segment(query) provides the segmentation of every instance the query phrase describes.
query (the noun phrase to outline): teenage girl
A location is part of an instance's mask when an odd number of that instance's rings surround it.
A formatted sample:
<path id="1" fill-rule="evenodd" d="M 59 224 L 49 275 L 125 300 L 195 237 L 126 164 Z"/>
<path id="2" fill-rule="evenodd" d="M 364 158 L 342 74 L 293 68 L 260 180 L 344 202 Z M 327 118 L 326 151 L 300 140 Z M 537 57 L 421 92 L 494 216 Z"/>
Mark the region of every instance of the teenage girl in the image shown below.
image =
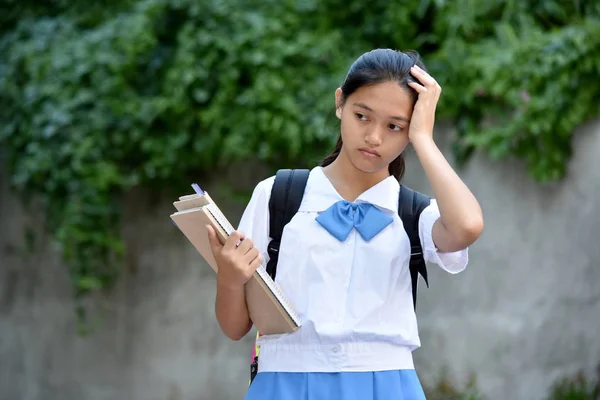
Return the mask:
<path id="1" fill-rule="evenodd" d="M 311 170 L 300 209 L 283 231 L 276 279 L 302 318 L 303 324 L 295 333 L 261 336 L 259 370 L 246 395 L 246 400 L 421 400 L 425 397 L 413 364 L 412 351 L 420 346 L 409 275 L 410 243 L 397 212 L 400 180 L 404 171 L 403 151 L 411 143 L 433 188 L 434 199 L 419 217 L 419 231 L 425 259 L 454 274 L 464 270 L 468 261 L 468 248 L 481 234 L 483 227 L 482 211 L 476 199 L 445 159 L 433 139 L 435 111 L 442 88 L 425 70 L 417 53 L 378 49 L 364 54 L 353 63 L 342 85 L 335 93 L 336 116 L 341 120 L 341 136 L 333 153 Z M 213 252 L 219 267 L 217 278 L 216 316 L 223 332 L 233 340 L 242 339 L 252 327 L 245 301 L 244 286 L 259 265 L 266 263 L 269 225 L 268 204 L 274 176 L 257 184 L 237 231 L 222 246 L 208 226 Z"/>

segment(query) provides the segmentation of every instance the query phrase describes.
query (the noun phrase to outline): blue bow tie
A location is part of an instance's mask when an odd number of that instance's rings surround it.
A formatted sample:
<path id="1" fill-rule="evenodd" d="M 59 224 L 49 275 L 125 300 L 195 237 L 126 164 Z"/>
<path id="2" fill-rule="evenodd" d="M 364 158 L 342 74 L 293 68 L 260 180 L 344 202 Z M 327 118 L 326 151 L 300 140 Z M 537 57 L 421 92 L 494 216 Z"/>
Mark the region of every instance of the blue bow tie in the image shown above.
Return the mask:
<path id="1" fill-rule="evenodd" d="M 339 240 L 344 241 L 348 236 L 354 227 L 364 240 L 368 241 L 393 221 L 392 217 L 387 215 L 383 212 L 371 204 L 365 203 L 351 203 L 344 200 L 340 200 L 327 209 L 316 218 L 316 221 L 326 229 L 331 234 Z"/>

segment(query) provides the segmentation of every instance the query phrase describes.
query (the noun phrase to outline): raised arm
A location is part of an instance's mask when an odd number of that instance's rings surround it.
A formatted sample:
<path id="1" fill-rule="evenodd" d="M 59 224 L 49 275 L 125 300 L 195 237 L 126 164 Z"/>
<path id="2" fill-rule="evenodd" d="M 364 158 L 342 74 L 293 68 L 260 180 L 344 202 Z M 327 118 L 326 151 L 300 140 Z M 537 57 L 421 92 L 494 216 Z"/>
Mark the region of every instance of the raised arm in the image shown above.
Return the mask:
<path id="1" fill-rule="evenodd" d="M 450 165 L 433 140 L 433 129 L 437 102 L 441 93 L 440 85 L 428 74 L 418 67 L 413 67 L 411 73 L 422 83 L 410 82 L 409 85 L 417 91 L 419 96 L 414 108 L 411 120 L 409 132 L 410 140 L 432 186 L 440 211 L 441 217 L 434 223 L 432 234 L 435 245 L 442 252 L 451 252 L 463 249 L 472 244 L 481 234 L 483 230 L 483 219 L 482 210 L 476 198 Z"/>

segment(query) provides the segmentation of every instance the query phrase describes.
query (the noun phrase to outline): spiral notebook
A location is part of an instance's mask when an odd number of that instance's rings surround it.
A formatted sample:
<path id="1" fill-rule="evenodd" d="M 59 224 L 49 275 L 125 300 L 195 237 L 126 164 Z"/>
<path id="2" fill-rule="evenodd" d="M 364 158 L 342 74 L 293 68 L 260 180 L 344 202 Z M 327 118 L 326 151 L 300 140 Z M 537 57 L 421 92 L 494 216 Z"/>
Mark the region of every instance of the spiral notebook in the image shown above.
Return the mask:
<path id="1" fill-rule="evenodd" d="M 175 224 L 197 250 L 213 270 L 217 273 L 218 267 L 212 253 L 206 228 L 207 224 L 211 225 L 215 230 L 220 241 L 224 243 L 228 236 L 235 230 L 208 193 L 203 191 L 197 184 L 192 184 L 196 194 L 183 196 L 173 203 L 177 211 L 170 216 Z M 265 267 L 260 266 L 245 287 L 246 299 L 250 317 L 256 327 L 261 334 L 277 334 L 294 332 L 301 324 L 301 319 L 281 289 L 267 273 Z"/>

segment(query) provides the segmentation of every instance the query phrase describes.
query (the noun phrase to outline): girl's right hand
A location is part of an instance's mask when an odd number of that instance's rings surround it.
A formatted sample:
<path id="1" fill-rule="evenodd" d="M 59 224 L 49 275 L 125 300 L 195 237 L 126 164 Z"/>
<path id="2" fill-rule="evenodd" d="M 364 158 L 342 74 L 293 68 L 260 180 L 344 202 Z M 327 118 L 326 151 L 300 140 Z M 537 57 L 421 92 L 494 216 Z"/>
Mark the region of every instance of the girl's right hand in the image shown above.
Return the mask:
<path id="1" fill-rule="evenodd" d="M 255 271 L 262 264 L 262 257 L 257 248 L 253 247 L 253 241 L 249 238 L 245 238 L 243 233 L 235 231 L 227 238 L 225 244 L 221 244 L 217 236 L 215 231 L 211 226 L 207 225 L 208 234 L 212 252 L 218 266 L 217 280 L 219 285 L 223 285 L 230 288 L 235 289 L 243 287 L 250 279 Z"/>

